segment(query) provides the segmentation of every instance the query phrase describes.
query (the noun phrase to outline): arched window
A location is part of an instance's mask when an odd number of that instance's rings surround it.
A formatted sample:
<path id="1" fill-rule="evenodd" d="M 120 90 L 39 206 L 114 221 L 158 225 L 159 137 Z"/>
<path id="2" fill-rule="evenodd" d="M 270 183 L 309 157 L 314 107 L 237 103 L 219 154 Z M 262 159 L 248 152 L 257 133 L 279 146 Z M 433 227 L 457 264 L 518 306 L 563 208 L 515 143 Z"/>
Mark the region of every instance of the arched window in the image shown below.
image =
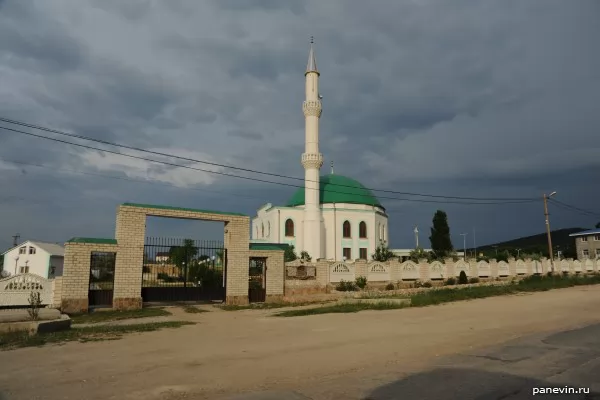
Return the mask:
<path id="1" fill-rule="evenodd" d="M 383 224 L 382 227 L 382 231 L 381 236 L 382 240 L 386 241 L 384 240 L 386 240 L 385 229 L 385 224 Z"/>
<path id="2" fill-rule="evenodd" d="M 267 237 L 270 237 L 270 221 L 268 221 L 267 226 Z"/>
<path id="3" fill-rule="evenodd" d="M 294 223 L 291 219 L 287 219 L 285 223 L 285 236 L 288 237 L 294 237 Z"/>
<path id="4" fill-rule="evenodd" d="M 256 233 L 255 238 L 259 238 L 259 229 L 257 225 L 256 227 Z"/>
<path id="5" fill-rule="evenodd" d="M 343 226 L 343 238 L 351 238 L 351 225 L 349 221 L 344 221 Z"/>
<path id="6" fill-rule="evenodd" d="M 367 238 L 367 226 L 365 222 L 363 221 L 361 221 L 359 225 L 359 238 Z"/>
<path id="7" fill-rule="evenodd" d="M 264 238 L 265 235 L 264 224 L 263 222 L 261 225 L 261 236 Z"/>

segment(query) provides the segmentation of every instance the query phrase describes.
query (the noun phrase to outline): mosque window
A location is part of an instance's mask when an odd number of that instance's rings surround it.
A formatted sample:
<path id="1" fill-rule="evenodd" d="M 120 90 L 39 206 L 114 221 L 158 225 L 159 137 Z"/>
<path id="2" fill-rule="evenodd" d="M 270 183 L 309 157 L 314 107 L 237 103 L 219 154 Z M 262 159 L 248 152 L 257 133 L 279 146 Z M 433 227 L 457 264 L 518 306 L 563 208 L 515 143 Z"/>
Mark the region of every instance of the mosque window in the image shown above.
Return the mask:
<path id="1" fill-rule="evenodd" d="M 361 221 L 359 225 L 359 238 L 367 238 L 367 226 L 365 222 L 363 221 Z"/>
<path id="2" fill-rule="evenodd" d="M 350 260 L 352 259 L 352 255 L 351 248 L 343 248 L 343 256 L 346 260 Z"/>
<path id="3" fill-rule="evenodd" d="M 344 221 L 343 226 L 343 238 L 351 238 L 351 226 L 349 221 Z"/>
<path id="4" fill-rule="evenodd" d="M 359 258 L 365 260 L 366 260 L 368 256 L 367 255 L 367 248 L 360 248 L 359 251 Z"/>
<path id="5" fill-rule="evenodd" d="M 268 221 L 267 226 L 267 237 L 270 237 L 270 231 L 271 227 L 270 226 L 270 221 Z"/>
<path id="6" fill-rule="evenodd" d="M 293 237 L 295 236 L 294 231 L 294 223 L 291 219 L 287 219 L 285 223 L 285 236 L 288 237 Z"/>
<path id="7" fill-rule="evenodd" d="M 264 224 L 263 222 L 261 225 L 261 236 L 264 238 L 265 235 Z"/>

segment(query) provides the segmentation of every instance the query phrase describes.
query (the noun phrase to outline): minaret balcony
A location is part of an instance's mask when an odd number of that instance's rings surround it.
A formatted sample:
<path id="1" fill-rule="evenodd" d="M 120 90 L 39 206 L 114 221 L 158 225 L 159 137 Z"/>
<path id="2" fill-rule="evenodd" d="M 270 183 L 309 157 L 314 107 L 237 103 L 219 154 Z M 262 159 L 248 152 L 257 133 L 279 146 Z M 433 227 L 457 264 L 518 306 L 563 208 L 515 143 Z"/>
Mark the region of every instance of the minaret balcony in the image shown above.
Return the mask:
<path id="1" fill-rule="evenodd" d="M 303 107 L 302 105 L 304 115 L 307 116 L 315 116 L 320 117 L 322 112 L 322 105 L 320 100 L 309 100 L 303 102 Z"/>
<path id="2" fill-rule="evenodd" d="M 313 168 L 320 169 L 320 168 L 323 164 L 323 155 L 320 153 L 317 154 L 313 153 L 303 153 L 301 157 L 301 162 L 304 168 L 306 169 Z"/>

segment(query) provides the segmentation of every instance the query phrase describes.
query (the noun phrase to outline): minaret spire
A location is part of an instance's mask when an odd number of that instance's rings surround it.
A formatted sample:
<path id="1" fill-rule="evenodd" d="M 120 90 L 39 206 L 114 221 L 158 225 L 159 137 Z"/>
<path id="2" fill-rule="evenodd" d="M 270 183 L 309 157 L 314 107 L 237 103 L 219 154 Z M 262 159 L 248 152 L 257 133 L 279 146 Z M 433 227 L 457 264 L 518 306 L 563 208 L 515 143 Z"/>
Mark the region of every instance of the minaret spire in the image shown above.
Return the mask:
<path id="1" fill-rule="evenodd" d="M 307 67 L 305 74 L 305 100 L 302 107 L 305 118 L 305 151 L 301 157 L 301 162 L 305 170 L 305 197 L 302 250 L 307 251 L 314 261 L 323 257 L 324 244 L 321 239 L 323 222 L 320 203 L 320 169 L 323 163 L 323 157 L 319 150 L 319 121 L 322 111 L 321 98 L 319 94 L 319 73 L 317 69 L 313 45 L 315 40 L 311 37 L 311 42 Z"/>
<path id="2" fill-rule="evenodd" d="M 310 43 L 309 57 L 305 74 L 306 75 L 311 72 L 313 72 L 319 75 L 318 68 L 317 70 L 316 60 L 313 47 L 314 42 L 314 38 L 315 37 L 311 36 Z"/>

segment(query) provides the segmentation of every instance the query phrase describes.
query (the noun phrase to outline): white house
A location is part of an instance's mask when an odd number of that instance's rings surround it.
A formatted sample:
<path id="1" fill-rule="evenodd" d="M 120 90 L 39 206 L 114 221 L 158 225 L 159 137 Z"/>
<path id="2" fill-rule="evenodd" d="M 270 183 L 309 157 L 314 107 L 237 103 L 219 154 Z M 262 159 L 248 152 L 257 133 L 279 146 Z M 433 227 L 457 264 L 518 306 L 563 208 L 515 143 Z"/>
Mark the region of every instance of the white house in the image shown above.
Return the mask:
<path id="1" fill-rule="evenodd" d="M 64 247 L 60 244 L 35 241 L 27 241 L 3 253 L 4 260 L 3 269 L 12 275 L 27 273 L 35 274 L 45 278 L 52 278 L 62 275 L 64 256 Z"/>
<path id="2" fill-rule="evenodd" d="M 305 75 L 305 100 L 302 107 L 305 118 L 305 152 L 299 157 L 305 173 L 304 186 L 298 189 L 284 206 L 274 206 L 270 203 L 260 207 L 252 221 L 251 238 L 253 242 L 287 243 L 294 246 L 297 253 L 306 251 L 313 260 L 320 259 L 341 260 L 369 259 L 381 242 L 388 242 L 388 216 L 385 209 L 373 193 L 366 187 L 354 179 L 333 173 L 333 164 L 331 174 L 320 175 L 320 170 L 323 163 L 323 156 L 319 150 L 319 121 L 322 110 L 319 82 L 320 73 L 317 69 L 312 43 Z"/>

